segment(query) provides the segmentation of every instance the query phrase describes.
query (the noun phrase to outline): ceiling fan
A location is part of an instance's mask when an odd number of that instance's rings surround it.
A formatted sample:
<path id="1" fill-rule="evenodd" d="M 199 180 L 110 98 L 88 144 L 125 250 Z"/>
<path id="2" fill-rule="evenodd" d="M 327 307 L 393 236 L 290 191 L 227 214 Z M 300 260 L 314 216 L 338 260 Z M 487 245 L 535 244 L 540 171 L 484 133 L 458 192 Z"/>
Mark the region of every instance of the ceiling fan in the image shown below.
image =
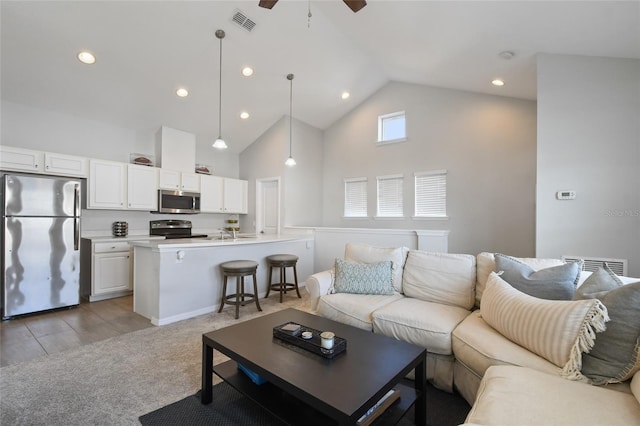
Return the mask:
<path id="1" fill-rule="evenodd" d="M 367 5 L 366 0 L 358 0 L 354 1 L 346 0 L 342 0 L 353 12 L 357 12 Z M 277 0 L 259 0 L 259 6 L 268 9 L 272 9 L 274 5 L 279 1 Z"/>

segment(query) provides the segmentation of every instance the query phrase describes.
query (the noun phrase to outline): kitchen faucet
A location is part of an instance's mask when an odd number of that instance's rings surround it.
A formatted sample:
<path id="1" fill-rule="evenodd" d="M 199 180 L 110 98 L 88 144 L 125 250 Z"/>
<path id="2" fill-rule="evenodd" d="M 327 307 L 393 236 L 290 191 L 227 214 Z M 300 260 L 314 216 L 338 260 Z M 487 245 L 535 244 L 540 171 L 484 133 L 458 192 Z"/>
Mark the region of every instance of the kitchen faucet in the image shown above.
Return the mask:
<path id="1" fill-rule="evenodd" d="M 224 233 L 228 234 L 229 235 L 234 239 L 238 238 L 237 237 L 236 231 L 235 229 L 230 231 L 227 229 L 223 228 L 219 228 L 219 229 L 221 232 L 221 240 L 224 240 Z"/>

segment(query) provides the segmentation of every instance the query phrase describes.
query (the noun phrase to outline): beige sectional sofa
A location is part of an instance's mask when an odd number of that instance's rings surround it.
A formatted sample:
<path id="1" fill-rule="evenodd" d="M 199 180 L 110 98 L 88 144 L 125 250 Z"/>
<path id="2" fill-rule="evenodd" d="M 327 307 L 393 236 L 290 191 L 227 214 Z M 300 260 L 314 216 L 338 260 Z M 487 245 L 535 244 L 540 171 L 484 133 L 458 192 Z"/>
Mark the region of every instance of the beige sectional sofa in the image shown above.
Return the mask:
<path id="1" fill-rule="evenodd" d="M 640 372 L 622 383 L 597 386 L 566 378 L 569 362 L 562 368 L 568 355 L 563 353 L 561 362 L 539 349 L 535 342 L 521 341 L 509 334 L 508 326 L 500 331 L 488 324 L 490 297 L 499 310 L 500 300 L 493 295 L 500 290 L 499 277 L 493 272 L 496 266 L 493 253 L 481 253 L 476 256 L 461 254 L 433 253 L 403 248 L 379 248 L 361 244 L 346 244 L 345 260 L 362 263 L 374 263 L 389 260 L 393 263 L 393 294 L 359 294 L 336 292 L 335 270 L 321 272 L 310 276 L 305 285 L 310 294 L 312 308 L 320 315 L 364 329 L 413 343 L 427 348 L 427 378 L 438 388 L 450 392 L 456 389 L 473 407 L 466 422 L 480 424 L 581 424 L 640 424 Z M 536 271 L 565 264 L 561 259 L 517 259 Z M 598 301 L 586 301 L 573 303 L 585 317 L 593 318 L 601 305 Z M 480 308 L 483 295 L 491 293 L 485 301 L 485 319 Z M 591 273 L 582 272 L 577 286 L 581 285 Z M 585 325 L 575 321 L 573 314 L 574 329 L 584 331 Z M 549 351 L 558 351 L 559 342 L 551 341 Z M 555 321 L 555 328 L 564 327 L 563 321 Z M 564 342 L 568 352 L 577 350 Z M 521 293 L 513 296 L 520 302 Z M 625 283 L 631 282 L 638 279 L 625 279 Z M 540 309 L 547 309 L 544 301 Z M 487 291 L 487 282 L 492 285 Z"/>

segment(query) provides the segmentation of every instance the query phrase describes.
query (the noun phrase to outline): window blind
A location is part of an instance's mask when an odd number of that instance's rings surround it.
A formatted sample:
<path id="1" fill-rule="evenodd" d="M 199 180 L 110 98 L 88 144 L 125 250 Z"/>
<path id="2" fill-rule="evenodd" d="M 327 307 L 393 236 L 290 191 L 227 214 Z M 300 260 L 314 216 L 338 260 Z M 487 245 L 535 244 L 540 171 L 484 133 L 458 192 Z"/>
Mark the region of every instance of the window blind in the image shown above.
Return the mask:
<path id="1" fill-rule="evenodd" d="M 436 171 L 438 172 L 418 173 L 415 174 L 415 217 L 447 217 L 446 206 L 446 171 Z"/>
<path id="2" fill-rule="evenodd" d="M 367 217 L 368 214 L 367 209 L 367 178 L 354 178 L 352 179 L 345 179 L 344 184 L 344 193 L 345 197 L 344 202 L 344 217 Z"/>
<path id="3" fill-rule="evenodd" d="M 403 175 L 394 175 L 392 176 L 383 176 L 377 178 L 377 217 L 403 217 Z"/>

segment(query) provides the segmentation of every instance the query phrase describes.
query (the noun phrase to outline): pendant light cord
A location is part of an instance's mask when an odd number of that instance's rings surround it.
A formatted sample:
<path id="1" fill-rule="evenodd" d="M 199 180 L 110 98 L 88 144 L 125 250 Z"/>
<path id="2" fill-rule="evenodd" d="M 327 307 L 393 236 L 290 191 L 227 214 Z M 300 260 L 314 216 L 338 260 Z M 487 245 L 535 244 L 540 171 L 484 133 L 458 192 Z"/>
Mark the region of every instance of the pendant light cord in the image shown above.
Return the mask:
<path id="1" fill-rule="evenodd" d="M 221 133 L 221 116 L 222 94 L 222 37 L 219 38 L 220 42 L 219 63 L 220 63 L 219 76 L 219 137 L 220 140 L 222 138 Z"/>
<path id="2" fill-rule="evenodd" d="M 290 156 L 292 156 L 292 86 L 293 74 L 290 80 L 290 115 L 289 124 L 290 130 L 289 134 L 290 138 Z"/>

